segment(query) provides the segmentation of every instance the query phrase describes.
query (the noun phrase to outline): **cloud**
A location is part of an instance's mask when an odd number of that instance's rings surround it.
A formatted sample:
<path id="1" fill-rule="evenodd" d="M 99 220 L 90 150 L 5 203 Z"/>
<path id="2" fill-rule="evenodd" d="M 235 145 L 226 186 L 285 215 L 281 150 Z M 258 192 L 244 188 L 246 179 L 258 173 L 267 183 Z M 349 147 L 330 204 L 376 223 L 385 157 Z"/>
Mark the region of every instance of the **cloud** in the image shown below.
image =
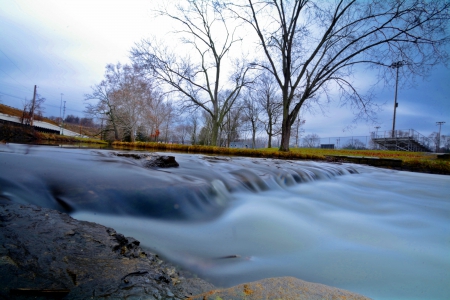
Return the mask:
<path id="1" fill-rule="evenodd" d="M 150 10 L 163 1 L 131 0 L 127 1 L 101 0 L 90 1 L 84 0 L 18 0 L 14 1 L 3 1 L 0 13 L 0 22 L 1 52 L 0 93 L 2 102 L 9 105 L 20 107 L 22 99 L 32 97 L 33 85 L 37 84 L 39 93 L 46 98 L 46 115 L 58 115 L 62 92 L 67 108 L 80 115 L 84 109 L 83 95 L 91 91 L 90 86 L 98 83 L 102 80 L 106 64 L 119 62 L 127 64 L 129 52 L 134 43 L 146 37 L 155 36 L 175 45 L 176 38 L 167 35 L 174 25 L 165 18 L 154 18 Z M 427 134 L 436 130 L 435 121 L 446 121 L 450 126 L 450 71 L 443 67 L 434 68 L 431 75 L 426 81 L 418 80 L 413 89 L 400 84 L 398 96 L 397 128 L 407 129 L 412 128 Z M 316 133 L 323 137 L 347 135 L 367 135 L 374 130 L 375 124 L 362 122 L 353 123 L 354 116 L 353 112 L 339 106 L 334 96 L 332 104 L 326 107 L 325 116 L 319 110 L 314 114 L 305 114 L 306 123 L 304 127 L 307 133 Z M 378 114 L 378 122 L 384 131 L 392 127 L 394 92 L 393 83 L 390 87 L 377 86 L 375 91 L 376 103 L 382 105 L 383 110 Z M 366 92 L 376 81 L 376 73 L 364 68 L 355 68 L 355 75 L 352 79 L 359 91 Z M 251 51 L 255 45 L 248 43 Z"/>

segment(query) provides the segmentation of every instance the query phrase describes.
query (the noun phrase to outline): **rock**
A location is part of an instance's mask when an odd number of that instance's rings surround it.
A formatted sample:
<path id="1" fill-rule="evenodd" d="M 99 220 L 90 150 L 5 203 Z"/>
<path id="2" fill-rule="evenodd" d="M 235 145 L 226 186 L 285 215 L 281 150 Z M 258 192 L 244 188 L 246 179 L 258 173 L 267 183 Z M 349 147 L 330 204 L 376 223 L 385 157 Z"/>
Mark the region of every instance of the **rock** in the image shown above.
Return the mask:
<path id="1" fill-rule="evenodd" d="M 328 299 L 339 300 L 363 300 L 371 299 L 361 295 L 344 290 L 320 284 L 307 282 L 293 277 L 280 277 L 278 278 L 269 278 L 254 282 L 239 285 L 226 289 L 213 290 L 205 293 L 188 298 L 191 300 L 219 300 L 217 299 L 228 300 L 232 299 L 235 300 L 269 300 L 282 299 L 287 300 L 291 299 L 314 300 L 324 300 Z"/>
<path id="2" fill-rule="evenodd" d="M 0 203 L 0 299 L 111 299 L 184 299 L 188 298 L 194 300 L 215 299 L 308 299 L 369 299 L 357 294 L 319 284 L 306 282 L 292 277 L 271 278 L 239 285 L 226 289 L 217 289 L 211 284 L 162 260 L 155 254 L 143 251 L 138 240 L 124 236 L 112 229 L 90 222 L 75 220 L 68 215 L 57 211 L 32 205 L 27 205 L 12 203 L 4 198 Z"/>
<path id="3" fill-rule="evenodd" d="M 165 168 L 180 167 L 174 156 L 169 156 L 159 155 L 151 153 L 152 154 L 146 153 L 130 153 L 113 153 L 113 155 L 120 157 L 124 157 L 142 161 L 142 165 L 147 168 Z"/>
<path id="4" fill-rule="evenodd" d="M 159 259 L 157 255 L 142 250 L 137 240 L 123 236 L 112 229 L 94 223 L 75 220 L 66 214 L 32 205 L 13 204 L 1 200 L 0 205 L 0 299 L 46 299 L 50 297 L 56 298 L 66 296 L 66 299 L 144 299 L 181 299 L 213 289 L 213 285 Z"/>
<path id="5" fill-rule="evenodd" d="M 148 168 L 165 168 L 178 167 L 179 165 L 176 161 L 174 156 L 155 156 L 151 157 L 148 157 L 144 162 L 144 166 Z"/>

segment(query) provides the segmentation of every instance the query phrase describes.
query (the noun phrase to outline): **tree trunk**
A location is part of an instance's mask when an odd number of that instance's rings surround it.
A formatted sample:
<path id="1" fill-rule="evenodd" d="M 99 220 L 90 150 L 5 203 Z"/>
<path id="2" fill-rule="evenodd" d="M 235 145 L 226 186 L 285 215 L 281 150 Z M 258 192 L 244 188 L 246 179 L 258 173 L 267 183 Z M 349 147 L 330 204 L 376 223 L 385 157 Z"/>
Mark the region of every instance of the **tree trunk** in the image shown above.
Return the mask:
<path id="1" fill-rule="evenodd" d="M 114 132 L 115 140 L 119 140 L 119 135 L 117 127 L 115 123 L 113 123 Z"/>
<path id="2" fill-rule="evenodd" d="M 212 120 L 212 124 L 211 141 L 211 146 L 216 146 L 218 145 L 219 133 L 220 126 L 218 122 L 214 120 Z"/>
<path id="3" fill-rule="evenodd" d="M 256 135 L 256 130 L 254 130 L 252 134 L 252 149 L 255 149 L 256 147 L 256 137 L 255 139 Z"/>
<path id="4" fill-rule="evenodd" d="M 111 122 L 113 126 L 114 132 L 114 134 L 115 140 L 119 140 L 119 136 L 118 129 L 116 123 L 114 119 L 114 116 L 113 118 L 111 114 Z"/>
<path id="5" fill-rule="evenodd" d="M 282 151 L 289 151 L 289 143 L 290 139 L 291 127 L 289 120 L 283 120 L 282 127 L 281 144 L 279 150 Z"/>
<path id="6" fill-rule="evenodd" d="M 256 147 L 256 126 L 255 121 L 252 121 L 252 149 L 255 149 Z"/>
<path id="7" fill-rule="evenodd" d="M 133 125 L 130 130 L 130 140 L 133 144 L 136 140 L 136 138 L 134 132 L 135 134 L 135 129 Z"/>
<path id="8" fill-rule="evenodd" d="M 273 136 L 272 132 L 273 128 L 272 121 L 273 120 L 269 119 L 268 141 L 268 148 L 271 148 L 272 146 L 272 134 Z"/>

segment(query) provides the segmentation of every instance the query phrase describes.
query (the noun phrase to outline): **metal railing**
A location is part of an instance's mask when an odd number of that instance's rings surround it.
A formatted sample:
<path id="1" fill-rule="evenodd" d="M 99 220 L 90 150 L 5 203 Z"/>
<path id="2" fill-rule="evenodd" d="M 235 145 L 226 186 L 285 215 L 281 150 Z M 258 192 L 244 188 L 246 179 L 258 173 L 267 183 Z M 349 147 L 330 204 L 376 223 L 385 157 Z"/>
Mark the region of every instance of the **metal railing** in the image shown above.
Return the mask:
<path id="1" fill-rule="evenodd" d="M 421 134 L 413 129 L 406 130 L 393 130 L 395 131 L 390 130 L 379 132 L 371 132 L 371 139 L 375 141 L 380 140 L 392 141 L 396 142 L 405 141 L 409 141 L 414 142 L 418 144 L 422 147 L 429 149 L 431 148 L 432 143 L 431 139 Z M 406 148 L 402 150 L 406 150 L 408 151 L 411 150 Z"/>
<path id="2" fill-rule="evenodd" d="M 406 130 L 394 130 L 396 131 L 389 130 L 381 132 L 373 132 L 371 133 L 371 137 L 372 139 L 383 138 L 410 138 L 415 140 L 421 144 L 425 146 L 429 146 L 433 143 L 432 142 L 429 138 L 421 134 L 415 130 L 413 129 L 410 129 Z"/>

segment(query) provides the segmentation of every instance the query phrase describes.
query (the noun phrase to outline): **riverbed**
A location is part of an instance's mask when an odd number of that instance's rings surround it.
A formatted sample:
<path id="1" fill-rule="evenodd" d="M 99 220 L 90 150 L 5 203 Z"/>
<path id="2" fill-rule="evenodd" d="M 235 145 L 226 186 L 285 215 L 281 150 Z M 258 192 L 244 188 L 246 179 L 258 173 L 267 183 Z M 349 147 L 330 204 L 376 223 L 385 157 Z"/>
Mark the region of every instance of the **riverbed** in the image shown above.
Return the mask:
<path id="1" fill-rule="evenodd" d="M 175 168 L 148 167 L 147 161 L 159 154 L 142 152 L 130 157 L 126 151 L 60 148 L 47 146 L 27 146 L 10 144 L 0 146 L 0 196 L 19 203 L 32 203 L 66 212 L 78 219 L 92 221 L 111 227 L 124 234 L 140 240 L 142 244 L 164 257 L 196 273 L 219 286 L 228 286 L 268 277 L 289 276 L 346 289 L 377 299 L 450 299 L 450 176 L 424 174 L 389 170 L 359 165 L 200 155 L 159 153 L 174 156 L 180 166 Z"/>

